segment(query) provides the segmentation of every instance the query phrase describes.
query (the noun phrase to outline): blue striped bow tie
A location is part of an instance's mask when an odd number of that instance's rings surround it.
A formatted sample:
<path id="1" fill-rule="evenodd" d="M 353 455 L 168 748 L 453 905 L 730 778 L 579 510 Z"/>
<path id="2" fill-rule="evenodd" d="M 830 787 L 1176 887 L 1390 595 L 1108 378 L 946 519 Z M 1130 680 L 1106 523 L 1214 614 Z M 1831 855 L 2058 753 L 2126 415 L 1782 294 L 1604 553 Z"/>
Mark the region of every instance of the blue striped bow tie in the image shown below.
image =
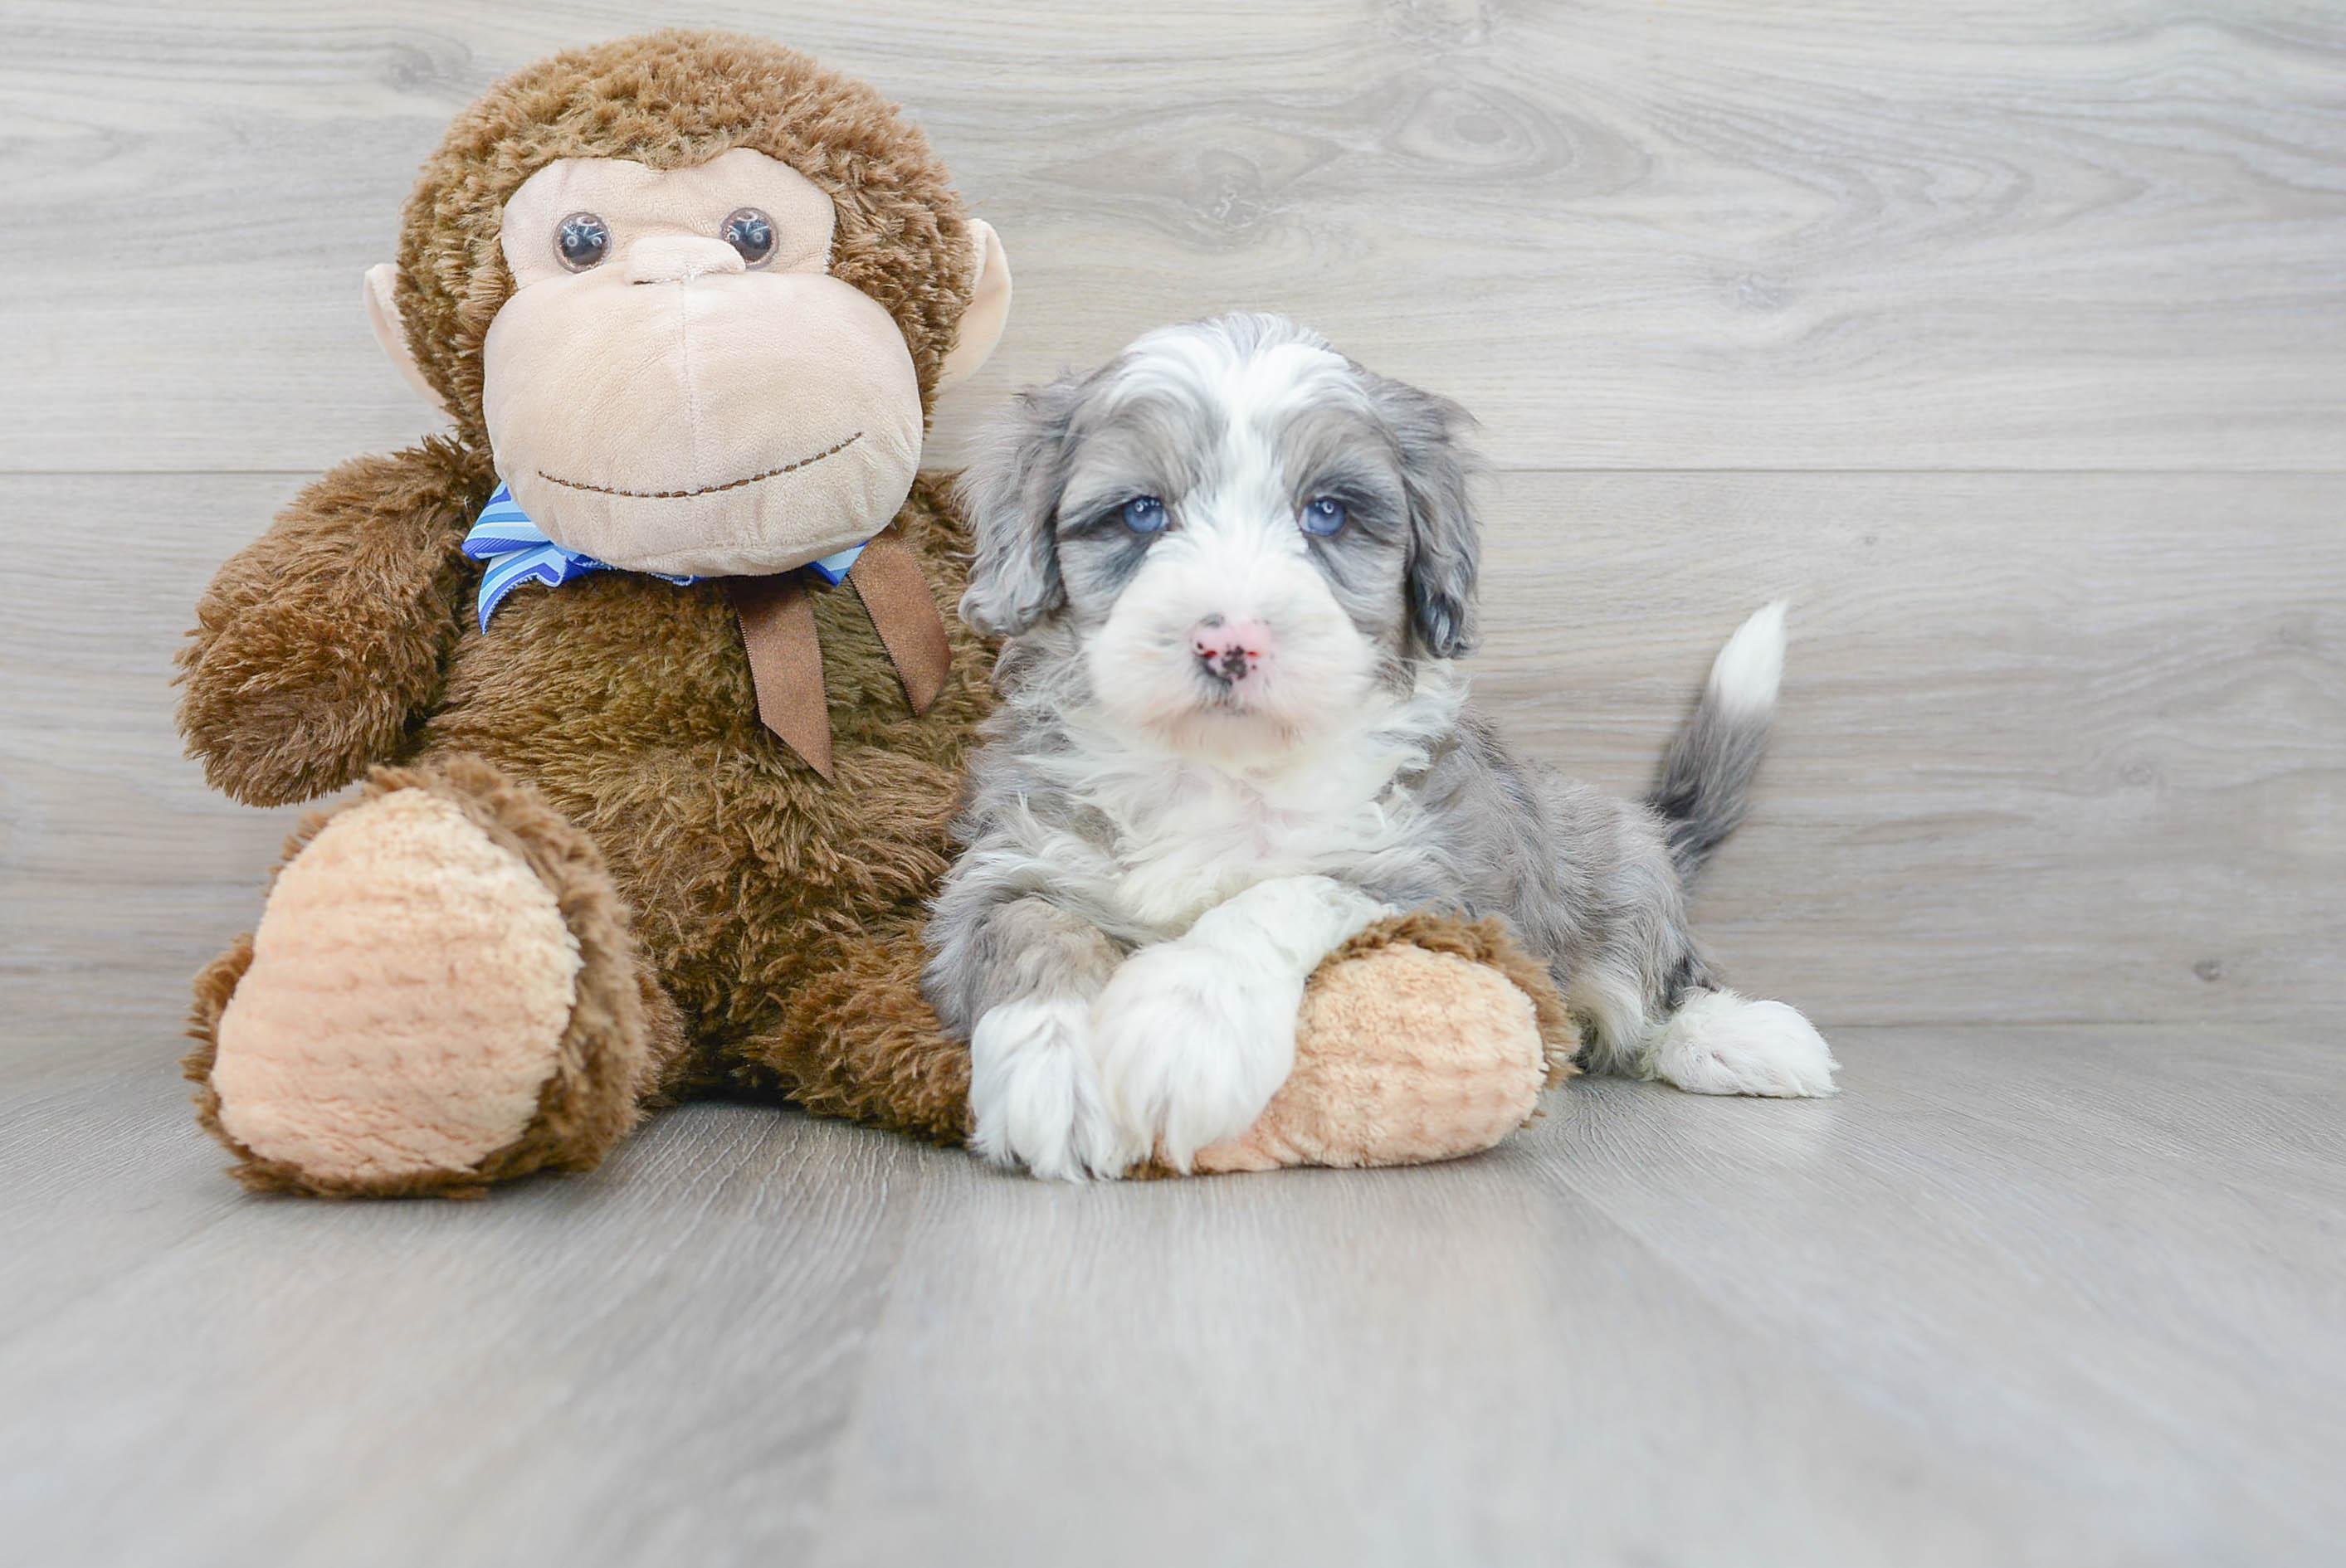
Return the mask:
<path id="1" fill-rule="evenodd" d="M 512 590 L 529 580 L 555 587 L 593 571 L 617 569 L 595 557 L 564 548 L 541 531 L 515 502 L 508 486 L 501 483 L 461 545 L 464 555 L 486 563 L 478 599 L 478 624 L 484 633 L 495 611 Z M 842 581 L 865 546 L 856 545 L 809 565 L 831 586 Z M 702 580 L 697 576 L 647 573 L 680 586 Z"/>

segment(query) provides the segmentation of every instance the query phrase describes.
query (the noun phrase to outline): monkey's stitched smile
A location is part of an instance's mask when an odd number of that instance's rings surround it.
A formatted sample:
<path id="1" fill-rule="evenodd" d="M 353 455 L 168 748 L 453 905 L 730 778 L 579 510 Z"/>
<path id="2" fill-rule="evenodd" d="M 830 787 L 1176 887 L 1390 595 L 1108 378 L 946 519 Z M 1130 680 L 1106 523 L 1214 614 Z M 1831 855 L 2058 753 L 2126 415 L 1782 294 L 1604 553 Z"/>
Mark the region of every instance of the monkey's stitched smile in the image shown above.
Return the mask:
<path id="1" fill-rule="evenodd" d="M 850 447 L 865 433 L 859 430 L 826 450 L 760 473 L 699 489 L 645 492 L 566 480 L 538 469 L 539 477 L 556 484 L 582 491 L 633 498 L 659 499 L 688 498 L 731 491 L 811 466 Z"/>

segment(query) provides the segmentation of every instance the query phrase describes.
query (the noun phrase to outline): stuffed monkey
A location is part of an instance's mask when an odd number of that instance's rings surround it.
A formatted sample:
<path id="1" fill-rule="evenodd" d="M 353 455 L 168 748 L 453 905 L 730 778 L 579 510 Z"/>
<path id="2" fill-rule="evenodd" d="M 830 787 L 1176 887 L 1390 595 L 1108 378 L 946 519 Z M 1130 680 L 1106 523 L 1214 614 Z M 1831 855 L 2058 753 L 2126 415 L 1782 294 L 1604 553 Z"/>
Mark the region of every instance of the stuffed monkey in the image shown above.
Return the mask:
<path id="1" fill-rule="evenodd" d="M 215 578 L 182 656 L 180 728 L 215 787 L 258 806 L 362 788 L 291 841 L 257 928 L 199 976 L 189 1061 L 200 1114 L 250 1187 L 324 1195 L 468 1195 L 539 1168 L 591 1169 L 651 1105 L 700 1092 L 756 1093 L 944 1142 L 965 1134 L 968 1059 L 919 998 L 923 907 L 946 867 L 964 753 L 990 703 L 987 647 L 953 618 L 971 542 L 944 492 L 916 470 L 931 400 L 991 350 L 1010 301 L 1002 245 L 964 210 L 925 141 L 870 88 L 763 40 L 673 31 L 569 52 L 509 76 L 456 119 L 406 209 L 397 261 L 368 275 L 367 307 L 387 351 L 454 428 L 403 453 L 348 462 L 309 488 Z M 1318 975 L 1305 1001 L 1297 1073 L 1256 1131 L 1198 1161 L 1215 1169 L 1434 1158 L 1487 1145 L 1522 1119 L 1572 1044 L 1553 990 L 1494 929 L 1419 916 L 1368 932 Z"/>

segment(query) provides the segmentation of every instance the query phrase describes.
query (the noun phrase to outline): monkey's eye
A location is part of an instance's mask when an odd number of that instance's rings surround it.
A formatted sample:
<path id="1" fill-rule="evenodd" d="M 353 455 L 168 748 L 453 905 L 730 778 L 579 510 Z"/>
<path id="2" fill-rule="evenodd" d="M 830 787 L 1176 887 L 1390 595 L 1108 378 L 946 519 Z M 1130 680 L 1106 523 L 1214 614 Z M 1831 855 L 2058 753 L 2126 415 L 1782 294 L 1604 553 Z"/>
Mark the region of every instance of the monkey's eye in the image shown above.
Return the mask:
<path id="1" fill-rule="evenodd" d="M 557 254 L 563 265 L 573 272 L 589 270 L 603 261 L 609 252 L 611 239 L 607 225 L 596 214 L 582 211 L 571 214 L 560 220 L 556 236 Z"/>
<path id="2" fill-rule="evenodd" d="M 721 238 L 735 249 L 748 265 L 755 267 L 771 259 L 776 247 L 776 238 L 771 219 L 760 209 L 742 208 L 728 216 L 721 231 Z"/>
<path id="3" fill-rule="evenodd" d="M 1306 533 L 1320 536 L 1332 535 L 1341 530 L 1347 520 L 1348 513 L 1344 503 L 1334 498 L 1322 496 L 1312 500 L 1303 506 L 1299 516 L 1300 524 Z"/>
<path id="4" fill-rule="evenodd" d="M 1167 521 L 1167 511 L 1161 499 L 1154 496 L 1140 496 L 1126 502 L 1118 514 L 1127 527 L 1137 534 L 1151 534 L 1163 529 Z"/>

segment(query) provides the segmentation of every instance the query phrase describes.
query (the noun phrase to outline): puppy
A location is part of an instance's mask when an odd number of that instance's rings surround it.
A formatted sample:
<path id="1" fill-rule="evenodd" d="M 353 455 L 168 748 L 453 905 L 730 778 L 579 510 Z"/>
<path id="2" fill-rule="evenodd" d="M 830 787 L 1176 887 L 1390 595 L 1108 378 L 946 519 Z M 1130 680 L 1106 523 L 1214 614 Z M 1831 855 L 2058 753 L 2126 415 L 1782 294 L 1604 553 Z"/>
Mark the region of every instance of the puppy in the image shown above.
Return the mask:
<path id="1" fill-rule="evenodd" d="M 1795 1010 L 1718 988 L 1687 927 L 1687 880 L 1740 818 L 1771 719 L 1784 644 L 1782 606 L 1761 609 L 1729 641 L 1648 803 L 1620 802 L 1514 754 L 1470 703 L 1458 661 L 1474 639 L 1477 553 L 1463 409 L 1364 370 L 1311 333 L 1274 316 L 1239 314 L 1147 334 L 1107 366 L 1024 393 L 964 484 L 977 548 L 962 616 L 1005 642 L 997 677 L 1005 697 L 975 762 L 959 835 L 966 849 L 933 905 L 925 990 L 946 1027 L 972 1048 L 974 1145 L 988 1158 L 1051 1177 L 1115 1176 L 1152 1154 L 1183 1170 L 1199 1148 L 1248 1129 L 1290 1072 L 1305 978 L 1329 952 L 1384 914 L 1426 905 L 1503 916 L 1551 968 L 1589 1040 L 1584 1064 L 1708 1094 L 1831 1094 L 1835 1064 L 1824 1042 Z"/>

